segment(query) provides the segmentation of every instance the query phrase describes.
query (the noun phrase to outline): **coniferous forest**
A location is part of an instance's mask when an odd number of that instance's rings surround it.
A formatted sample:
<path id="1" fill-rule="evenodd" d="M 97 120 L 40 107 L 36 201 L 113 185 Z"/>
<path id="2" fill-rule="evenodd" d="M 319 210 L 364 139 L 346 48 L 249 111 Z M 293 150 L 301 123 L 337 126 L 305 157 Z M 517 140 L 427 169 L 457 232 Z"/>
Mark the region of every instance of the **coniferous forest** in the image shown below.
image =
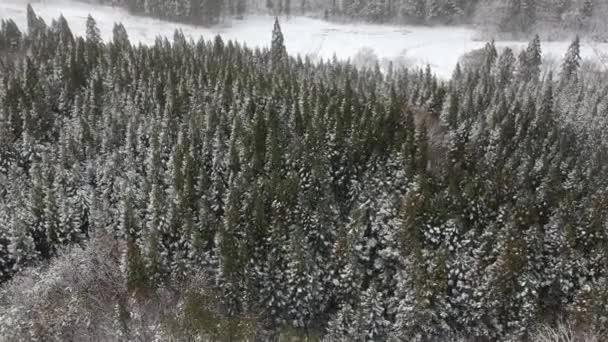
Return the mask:
<path id="1" fill-rule="evenodd" d="M 557 70 L 543 72 L 542 45 L 537 36 L 521 54 L 488 43 L 477 62 L 458 66 L 450 80 L 438 80 L 429 69 L 359 69 L 337 60 L 317 62 L 287 54 L 278 21 L 269 37 L 270 48 L 251 49 L 216 36 L 193 41 L 177 31 L 172 40 L 159 37 L 153 46 L 132 45 L 123 26 L 117 23 L 112 40 L 103 43 L 93 17 L 88 18 L 85 38 L 73 35 L 63 16 L 48 25 L 29 8 L 27 32 L 21 32 L 12 20 L 3 21 L 0 30 L 0 283 L 0 340 L 13 341 L 292 341 L 533 341 L 536 326 L 566 321 L 581 331 L 608 333 L 608 78 L 604 72 L 586 72 L 581 68 L 580 41 L 576 38 Z"/>
<path id="2" fill-rule="evenodd" d="M 498 36 L 521 39 L 539 32 L 549 39 L 562 39 L 577 34 L 584 34 L 597 40 L 608 41 L 608 27 L 605 22 L 605 18 L 608 14 L 608 2 L 596 0 L 404 0 L 215 0 L 80 0 L 121 6 L 133 13 L 175 21 L 208 26 L 216 25 L 228 18 L 240 18 L 252 14 L 269 14 L 278 16 L 303 15 L 321 16 L 326 19 L 340 21 L 349 20 L 377 23 L 386 23 L 416 25 L 453 25 L 472 24 L 479 28 L 480 33 L 490 38 Z"/>

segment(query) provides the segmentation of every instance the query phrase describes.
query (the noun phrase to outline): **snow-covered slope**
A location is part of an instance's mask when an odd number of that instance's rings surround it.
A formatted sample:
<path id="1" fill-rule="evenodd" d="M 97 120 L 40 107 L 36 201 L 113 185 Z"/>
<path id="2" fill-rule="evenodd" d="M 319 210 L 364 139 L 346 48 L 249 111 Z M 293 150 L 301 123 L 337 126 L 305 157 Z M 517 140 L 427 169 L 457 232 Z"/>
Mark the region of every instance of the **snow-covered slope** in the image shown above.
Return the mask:
<path id="1" fill-rule="evenodd" d="M 288 50 L 290 54 L 307 54 L 323 58 L 331 58 L 334 54 L 341 59 L 353 58 L 360 50 L 367 48 L 373 50 L 380 59 L 398 60 L 417 65 L 430 64 L 438 75 L 448 78 L 460 57 L 465 53 L 482 47 L 486 43 L 474 40 L 474 30 L 461 27 L 407 27 L 360 24 L 337 24 L 304 17 L 296 17 L 281 20 Z M 211 39 L 218 34 L 227 39 L 237 40 L 251 46 L 269 46 L 273 20 L 271 16 L 251 16 L 243 21 L 234 21 L 221 27 L 208 29 L 135 16 L 122 9 L 82 3 L 71 0 L 34 0 L 32 4 L 36 12 L 48 22 L 62 14 L 66 17 L 75 33 L 84 34 L 86 15 L 91 14 L 96 20 L 104 38 L 111 37 L 114 22 L 123 22 L 133 42 L 150 43 L 159 35 L 171 37 L 175 29 L 181 29 L 187 35 L 197 40 L 201 35 L 206 39 Z M 27 0 L 0 0 L 0 18 L 13 18 L 22 29 L 26 29 L 26 8 Z M 552 42 L 543 44 L 544 56 L 559 59 L 566 52 L 569 42 Z M 608 53 L 608 44 L 583 44 L 582 53 L 584 58 L 598 59 L 600 54 Z M 523 42 L 497 42 L 497 46 L 509 46 L 520 48 L 527 44 Z"/>

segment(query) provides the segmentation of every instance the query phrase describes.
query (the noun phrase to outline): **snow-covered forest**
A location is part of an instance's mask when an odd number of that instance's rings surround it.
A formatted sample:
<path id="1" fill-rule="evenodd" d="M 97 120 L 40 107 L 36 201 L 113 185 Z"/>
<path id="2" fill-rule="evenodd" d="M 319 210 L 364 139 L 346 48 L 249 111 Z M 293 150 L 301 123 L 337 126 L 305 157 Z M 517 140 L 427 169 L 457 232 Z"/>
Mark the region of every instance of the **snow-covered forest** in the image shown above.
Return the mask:
<path id="1" fill-rule="evenodd" d="M 430 26 L 327 21 L 309 16 L 294 15 L 289 17 L 279 16 L 286 43 L 286 49 L 290 55 L 310 56 L 311 61 L 317 62 L 322 59 L 345 61 L 350 60 L 353 65 L 359 67 L 374 67 L 378 62 L 382 71 L 388 70 L 391 62 L 395 68 L 404 67 L 410 68 L 431 66 L 432 72 L 442 79 L 449 79 L 458 62 L 466 62 L 469 54 L 475 55 L 492 39 L 480 40 L 480 34 L 475 28 L 464 26 Z M 273 27 L 274 17 L 267 14 L 248 14 L 244 19 L 224 18 L 222 23 L 208 27 L 167 21 L 133 14 L 123 8 L 68 0 L 47 0 L 31 4 L 36 13 L 48 23 L 63 15 L 75 35 L 86 34 L 86 17 L 93 12 L 103 41 L 111 41 L 115 22 L 123 23 L 132 44 L 153 45 L 158 37 L 171 37 L 176 29 L 182 31 L 186 39 L 212 39 L 219 34 L 223 39 L 236 41 L 251 48 L 269 47 L 268 33 Z M 576 35 L 572 33 L 558 39 L 549 41 L 543 40 L 543 69 L 558 72 L 560 61 Z M 584 69 L 588 69 L 590 65 L 597 64 L 604 67 L 608 66 L 608 43 L 597 42 L 587 36 L 581 36 L 581 55 Z M 27 12 L 24 0 L 2 0 L 0 4 L 0 19 L 12 19 L 22 31 L 27 29 Z M 501 38 L 494 41 L 498 49 L 509 47 L 517 54 L 526 47 L 529 40 Z"/>
<path id="2" fill-rule="evenodd" d="M 608 26 L 605 21 L 608 11 L 608 2 L 596 0 L 330 0 L 167 0 L 80 0 L 122 6 L 133 13 L 147 15 L 165 19 L 202 25 L 215 25 L 228 17 L 242 18 L 251 13 L 262 13 L 288 17 L 292 15 L 315 15 L 331 20 L 351 20 L 378 23 L 422 24 L 429 25 L 475 24 L 481 27 L 480 31 L 495 37 L 499 36 L 521 38 L 540 32 L 549 39 L 560 39 L 575 33 L 588 35 L 599 40 L 608 41 Z"/>
<path id="3" fill-rule="evenodd" d="M 153 45 L 132 44 L 123 24 L 115 24 L 111 39 L 104 41 L 93 17 L 87 17 L 84 37 L 74 34 L 64 16 L 47 23 L 28 6 L 27 29 L 22 31 L 11 19 L 1 21 L 0 36 L 0 340 L 13 341 L 255 341 L 543 341 L 541 335 L 556 327 L 603 341 L 608 330 L 608 75 L 581 61 L 581 39 L 575 38 L 553 72 L 544 68 L 542 39 L 534 37 L 521 52 L 490 43 L 456 67 L 450 79 L 438 79 L 429 68 L 358 68 L 340 60 L 313 62 L 310 58 L 289 56 L 279 21 L 268 34 L 269 48 L 251 48 L 221 38 L 193 40 L 178 31 L 170 38 L 158 37 Z"/>

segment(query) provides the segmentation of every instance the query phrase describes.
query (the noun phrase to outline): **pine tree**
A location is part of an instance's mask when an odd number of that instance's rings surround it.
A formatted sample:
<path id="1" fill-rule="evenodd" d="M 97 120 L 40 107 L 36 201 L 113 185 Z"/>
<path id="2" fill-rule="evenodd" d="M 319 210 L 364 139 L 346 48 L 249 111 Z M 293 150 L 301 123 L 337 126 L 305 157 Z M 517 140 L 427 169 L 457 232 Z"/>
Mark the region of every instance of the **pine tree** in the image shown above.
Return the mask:
<path id="1" fill-rule="evenodd" d="M 57 252 L 63 245 L 67 244 L 66 237 L 67 237 L 66 230 L 70 228 L 64 226 L 60 216 L 60 210 L 55 193 L 57 186 L 49 185 L 46 192 L 44 214 L 44 226 L 47 242 L 49 246 L 49 255 L 45 255 L 45 257 L 55 256 Z"/>
<path id="2" fill-rule="evenodd" d="M 537 34 L 529 45 L 526 51 L 527 54 L 528 64 L 530 68 L 531 78 L 534 80 L 538 80 L 540 76 L 540 68 L 542 64 L 542 52 L 541 47 L 540 38 Z"/>
<path id="3" fill-rule="evenodd" d="M 562 80 L 566 82 L 571 80 L 575 76 L 579 69 L 581 64 L 580 47 L 580 39 L 578 35 L 570 46 L 566 54 L 564 61 L 562 65 L 562 70 L 560 75 Z"/>
<path id="4" fill-rule="evenodd" d="M 42 34 L 45 29 L 46 29 L 46 25 L 42 19 L 37 16 L 32 7 L 31 4 L 28 4 L 27 9 L 27 19 L 28 35 L 31 37 L 35 37 L 38 35 Z"/>
<path id="5" fill-rule="evenodd" d="M 130 46 L 129 38 L 127 32 L 125 28 L 122 24 L 115 24 L 113 30 L 113 39 L 112 41 L 118 50 L 123 50 Z"/>
<path id="6" fill-rule="evenodd" d="M 242 204 L 242 184 L 240 179 L 237 179 L 228 190 L 226 197 L 226 211 L 223 223 L 219 230 L 217 239 L 219 251 L 221 269 L 220 272 L 223 291 L 226 297 L 226 304 L 231 312 L 238 312 L 243 300 L 241 292 L 243 284 L 243 278 L 245 274 L 243 255 L 244 236 L 241 210 Z"/>
<path id="7" fill-rule="evenodd" d="M 56 246 L 50 244 L 58 242 L 55 240 L 50 240 L 45 225 L 45 200 L 46 202 L 45 192 L 48 188 L 47 177 L 42 165 L 38 164 L 34 164 L 31 171 L 33 179 L 29 197 L 27 224 L 30 228 L 31 234 L 31 238 L 35 249 L 38 254 L 46 260 L 51 256 L 53 250 Z M 51 232 L 53 237 L 58 232 Z M 26 239 L 23 235 L 19 235 L 22 239 Z M 26 232 L 22 232 L 21 234 L 26 234 Z"/>
<path id="8" fill-rule="evenodd" d="M 12 273 L 18 273 L 33 265 L 38 258 L 38 254 L 35 246 L 35 242 L 32 236 L 28 231 L 27 224 L 22 218 L 16 217 L 11 224 L 12 228 L 10 239 L 10 243 L 8 247 L 8 251 L 12 260 Z"/>
<path id="9" fill-rule="evenodd" d="M 99 51 L 98 53 L 99 46 L 102 42 L 101 35 L 96 23 L 92 16 L 88 15 L 86 23 L 86 37 L 87 47 L 86 54 L 87 60 L 90 65 L 94 65 L 96 63 L 99 56 Z"/>
<path id="10" fill-rule="evenodd" d="M 326 334 L 325 339 L 332 341 L 346 342 L 354 340 L 361 337 L 355 336 L 356 325 L 355 320 L 356 315 L 351 305 L 347 304 L 341 308 L 329 322 Z"/>
<path id="11" fill-rule="evenodd" d="M 451 130 L 455 129 L 458 122 L 459 103 L 459 99 L 458 95 L 449 93 L 447 99 L 444 104 L 444 107 L 440 116 L 441 121 L 443 125 L 447 128 Z"/>
<path id="12" fill-rule="evenodd" d="M 499 57 L 496 67 L 495 72 L 495 76 L 497 80 L 499 87 L 504 87 L 509 84 L 512 80 L 515 72 L 516 64 L 516 60 L 512 50 L 510 48 L 506 48 Z"/>
<path id="13" fill-rule="evenodd" d="M 138 224 L 134 206 L 134 195 L 131 189 L 127 188 L 122 190 L 127 193 L 121 203 L 120 216 L 120 229 L 125 238 L 126 242 L 125 258 L 127 285 L 128 290 L 135 293 L 139 291 L 147 289 L 151 286 L 147 271 L 141 251 L 140 244 L 140 228 L 136 226 Z"/>
<path id="14" fill-rule="evenodd" d="M 351 336 L 353 340 L 372 341 L 385 340 L 386 338 L 388 321 L 385 318 L 385 309 L 382 304 L 383 300 L 381 295 L 373 285 L 362 295 L 361 305 L 355 325 L 358 326 L 359 336 Z"/>
<path id="15" fill-rule="evenodd" d="M 541 72 L 542 58 L 542 54 L 541 47 L 540 38 L 537 34 L 529 44 L 526 50 L 521 52 L 519 59 L 519 68 L 518 72 L 523 81 L 533 81 L 535 82 L 539 80 Z"/>
<path id="16" fill-rule="evenodd" d="M 275 19 L 274 27 L 272 35 L 272 41 L 271 48 L 270 52 L 271 56 L 270 60 L 272 68 L 275 70 L 281 70 L 286 68 L 288 62 L 288 58 L 285 46 L 285 41 L 281 29 L 281 27 L 277 16 Z"/>

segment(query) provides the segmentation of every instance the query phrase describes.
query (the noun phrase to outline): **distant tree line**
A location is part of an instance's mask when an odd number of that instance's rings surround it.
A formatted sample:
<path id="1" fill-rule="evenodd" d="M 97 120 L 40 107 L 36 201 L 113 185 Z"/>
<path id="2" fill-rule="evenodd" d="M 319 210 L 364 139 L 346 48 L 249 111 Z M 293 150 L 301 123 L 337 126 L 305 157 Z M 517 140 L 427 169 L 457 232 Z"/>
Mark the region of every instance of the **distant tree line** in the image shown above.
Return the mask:
<path id="1" fill-rule="evenodd" d="M 608 27 L 603 19 L 608 13 L 608 3 L 596 0 L 394 0 L 333 0 L 329 1 L 313 0 L 171 0 L 98 0 L 104 3 L 117 4 L 128 8 L 131 12 L 165 19 L 202 25 L 215 25 L 225 18 L 242 18 L 249 13 L 264 13 L 278 16 L 303 15 L 309 14 L 320 15 L 329 20 L 358 20 L 368 22 L 424 25 L 475 24 L 481 25 L 484 32 L 493 36 L 507 35 L 512 37 L 521 38 L 540 33 L 549 38 L 562 39 L 577 33 L 589 35 L 599 39 L 608 39 Z"/>
<path id="2" fill-rule="evenodd" d="M 357 19 L 366 21 L 414 24 L 477 24 L 482 25 L 484 30 L 491 29 L 492 34 L 497 35 L 505 33 L 520 37 L 524 37 L 539 32 L 551 38 L 552 31 L 562 31 L 570 33 L 595 33 L 602 35 L 606 30 L 603 20 L 608 13 L 608 4 L 604 2 L 595 0 L 440 0 L 382 0 L 370 1 L 350 0 L 332 1 L 330 15 Z"/>
<path id="3" fill-rule="evenodd" d="M 571 36 L 576 33 L 582 34 L 603 40 L 608 39 L 606 32 L 607 27 L 604 19 L 608 13 L 608 3 L 603 1 L 591 0 L 516 0 L 500 1 L 496 0 L 480 4 L 474 22 L 492 30 L 490 34 L 508 33 L 516 37 L 529 35 L 531 33 L 539 32 L 550 38 L 561 39 L 565 36 Z"/>
<path id="4" fill-rule="evenodd" d="M 99 3 L 124 7 L 133 13 L 168 20 L 206 26 L 216 25 L 225 18 L 235 18 L 239 19 L 250 13 L 262 13 L 280 16 L 283 15 L 288 16 L 294 13 L 310 13 L 313 7 L 309 2 L 319 0 L 292 0 L 272 0 L 161 0 L 97 0 Z"/>
<path id="5" fill-rule="evenodd" d="M 336 61 L 311 62 L 308 58 L 287 56 L 279 23 L 275 24 L 270 49 L 251 49 L 222 39 L 190 41 L 178 30 L 171 41 L 160 37 L 151 46 L 132 45 L 122 24 L 115 25 L 112 39 L 103 43 L 93 17 L 87 19 L 85 38 L 73 35 L 63 16 L 47 24 L 28 7 L 28 32 L 21 32 L 11 20 L 3 20 L 0 30 L 0 276 L 2 283 L 60 255 L 63 250 L 103 235 L 116 243 L 121 264 L 119 280 L 130 292 L 129 300 L 109 296 L 108 319 L 121 323 L 103 333 L 114 334 L 109 340 L 136 340 L 137 333 L 129 323 L 145 317 L 145 311 L 132 311 L 129 302 L 161 297 L 195 275 L 207 280 L 205 287 L 193 289 L 173 307 L 200 323 L 178 330 L 182 340 L 209 340 L 209 334 L 232 334 L 247 327 L 251 316 L 272 332 L 287 329 L 303 336 L 320 335 L 327 341 L 449 341 L 463 336 L 485 341 L 526 339 L 537 322 L 553 323 L 562 317 L 583 328 L 608 329 L 608 78 L 605 73 L 583 73 L 579 39 L 575 39 L 556 73 L 542 73 L 542 45 L 538 36 L 521 53 L 487 44 L 478 63 L 455 68 L 452 80 L 438 80 L 429 69 L 361 69 Z M 23 307 L 0 311 L 0 331 L 9 340 L 71 340 L 63 331 L 74 324 L 45 325 L 49 320 L 72 319 L 93 330 L 96 322 L 74 314 L 37 316 Z M 206 310 L 210 306 L 222 314 L 233 328 L 218 331 Z M 96 307 L 75 294 L 69 304 L 72 309 Z M 47 310 L 69 294 L 70 287 L 58 290 Z M 162 330 L 175 325 L 161 315 Z M 109 276 L 98 271 L 99 283 Z"/>

